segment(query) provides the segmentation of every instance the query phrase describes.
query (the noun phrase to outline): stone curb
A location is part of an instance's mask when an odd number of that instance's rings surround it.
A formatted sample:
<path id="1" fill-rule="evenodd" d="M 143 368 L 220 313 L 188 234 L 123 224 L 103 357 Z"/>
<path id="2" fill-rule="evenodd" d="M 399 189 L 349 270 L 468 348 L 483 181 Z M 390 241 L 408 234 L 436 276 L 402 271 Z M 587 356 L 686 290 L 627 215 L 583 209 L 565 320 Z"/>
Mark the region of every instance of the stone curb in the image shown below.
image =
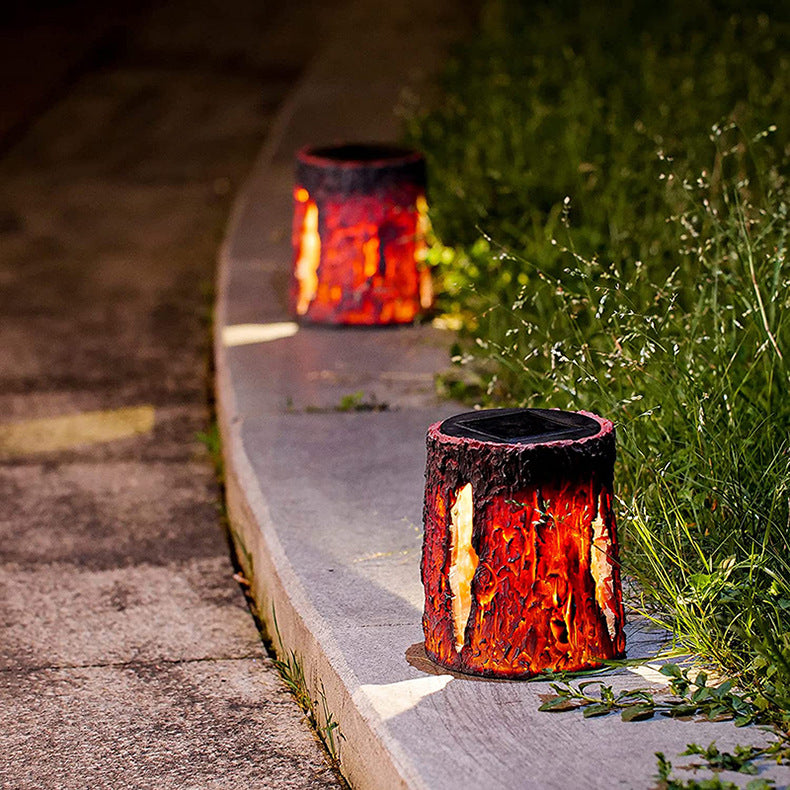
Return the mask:
<path id="1" fill-rule="evenodd" d="M 354 787 L 427 787 L 400 746 L 376 722 L 376 712 L 364 697 L 350 698 L 350 691 L 359 685 L 320 614 L 316 611 L 279 538 L 260 479 L 250 461 L 243 434 L 244 415 L 239 406 L 233 367 L 222 335 L 225 328 L 248 320 L 256 324 L 267 319 L 288 322 L 280 301 L 267 294 L 240 320 L 232 286 L 234 271 L 272 266 L 287 271 L 290 266 L 290 239 L 279 238 L 290 219 L 292 154 L 298 147 L 317 138 L 330 141 L 354 133 L 337 106 L 305 128 L 298 115 L 312 104 L 326 105 L 335 89 L 337 60 L 343 57 L 341 35 L 337 36 L 315 61 L 277 115 L 244 191 L 237 200 L 220 254 L 215 323 L 215 352 L 217 409 L 225 456 L 227 497 L 232 536 L 241 562 L 250 581 L 259 613 L 282 656 L 292 655 L 300 665 L 321 726 L 337 721 L 342 771 Z M 374 83 L 357 74 L 360 100 L 370 100 L 378 87 L 380 114 L 368 106 L 361 139 L 388 139 L 398 135 L 398 122 L 390 110 L 403 83 L 390 77 L 391 64 L 385 64 Z M 370 28 L 372 4 L 364 2 L 350 2 L 346 15 Z M 251 226 L 263 236 L 269 231 L 276 239 L 273 250 L 264 244 L 263 254 L 246 236 Z M 263 217 L 248 218 L 270 195 L 280 206 Z M 420 18 L 418 3 L 400 11 L 400 24 Z M 407 334 L 437 334 L 429 330 L 409 329 Z M 343 343 L 341 334 L 331 333 L 330 343 Z M 413 82 L 425 75 L 419 69 L 409 76 Z M 426 40 L 431 35 L 423 23 L 420 38 Z M 452 25 L 448 25 L 444 38 L 452 37 Z M 339 90 L 346 93 L 349 76 Z M 383 25 L 376 34 L 388 35 Z M 442 12 L 434 10 L 434 18 L 439 19 Z"/>

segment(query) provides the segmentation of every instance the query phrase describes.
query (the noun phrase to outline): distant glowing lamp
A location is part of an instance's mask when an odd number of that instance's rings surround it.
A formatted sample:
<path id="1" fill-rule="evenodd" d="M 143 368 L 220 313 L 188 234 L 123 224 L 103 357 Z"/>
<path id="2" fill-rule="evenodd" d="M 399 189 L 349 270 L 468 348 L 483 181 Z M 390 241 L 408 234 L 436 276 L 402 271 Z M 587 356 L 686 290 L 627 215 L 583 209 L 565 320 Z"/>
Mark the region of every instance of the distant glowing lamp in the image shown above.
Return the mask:
<path id="1" fill-rule="evenodd" d="M 591 413 L 540 409 L 491 409 L 461 414 L 431 426 L 428 432 L 422 570 L 425 599 L 423 622 L 426 653 L 441 665 L 463 673 L 504 678 L 525 677 L 551 671 L 576 671 L 600 666 L 602 661 L 625 655 L 624 621 L 614 514 L 612 509 L 615 438 L 613 423 Z"/>
<path id="2" fill-rule="evenodd" d="M 347 144 L 334 146 L 307 148 L 298 152 L 294 206 L 293 233 L 294 261 L 291 294 L 292 310 L 304 322 L 361 325 L 403 324 L 411 322 L 432 303 L 431 280 L 425 261 L 425 233 L 427 221 L 424 159 L 418 152 L 382 144 Z"/>

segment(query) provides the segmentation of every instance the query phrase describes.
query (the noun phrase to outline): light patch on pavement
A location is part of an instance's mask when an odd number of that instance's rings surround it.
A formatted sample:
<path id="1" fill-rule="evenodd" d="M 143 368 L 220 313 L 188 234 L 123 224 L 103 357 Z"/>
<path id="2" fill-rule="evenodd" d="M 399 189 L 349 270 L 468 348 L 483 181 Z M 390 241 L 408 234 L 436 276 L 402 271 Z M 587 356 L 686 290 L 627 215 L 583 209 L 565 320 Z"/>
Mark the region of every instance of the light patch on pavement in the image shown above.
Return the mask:
<path id="1" fill-rule="evenodd" d="M 110 410 L 87 412 L 64 416 L 34 419 L 0 424 L 0 457 L 8 457 L 66 450 L 81 446 L 112 441 L 150 432 L 155 425 L 155 411 L 152 405 L 145 405 Z"/>
<path id="2" fill-rule="evenodd" d="M 647 681 L 665 686 L 669 684 L 669 678 L 658 671 L 661 665 L 657 664 L 643 664 L 635 666 L 628 667 L 628 671 L 640 676 Z"/>
<path id="3" fill-rule="evenodd" d="M 385 721 L 414 708 L 425 698 L 445 688 L 454 677 L 448 675 L 432 675 L 386 684 L 379 685 L 369 684 L 360 686 L 359 690 L 372 705 L 375 710 Z"/>
<path id="4" fill-rule="evenodd" d="M 222 328 L 222 341 L 225 346 L 229 347 L 268 342 L 293 336 L 299 331 L 299 325 L 294 322 L 277 322 L 265 324 L 242 324 L 226 326 Z"/>

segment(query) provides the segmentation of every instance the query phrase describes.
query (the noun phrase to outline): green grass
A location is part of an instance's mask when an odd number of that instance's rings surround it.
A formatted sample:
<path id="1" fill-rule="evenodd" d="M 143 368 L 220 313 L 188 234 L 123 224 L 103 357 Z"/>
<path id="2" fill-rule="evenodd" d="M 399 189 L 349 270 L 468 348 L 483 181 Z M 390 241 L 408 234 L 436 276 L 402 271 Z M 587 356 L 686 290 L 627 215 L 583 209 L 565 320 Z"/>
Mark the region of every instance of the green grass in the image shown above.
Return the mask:
<path id="1" fill-rule="evenodd" d="M 790 189 L 786 181 L 790 104 L 790 41 L 786 19 L 767 8 L 700 1 L 656 6 L 635 2 L 602 11 L 592 4 L 492 2 L 485 3 L 482 30 L 449 69 L 442 108 L 412 117 L 410 139 L 428 152 L 435 241 L 429 255 L 445 285 L 444 308 L 465 320 L 455 358 L 470 371 L 455 389 L 486 405 L 520 404 L 594 410 L 617 421 L 620 515 L 625 570 L 641 582 L 643 610 L 672 628 L 681 644 L 735 676 L 764 716 L 786 727 L 790 719 L 790 464 L 790 318 L 790 269 L 786 262 Z"/>
<path id="2" fill-rule="evenodd" d="M 222 451 L 222 444 L 219 427 L 218 423 L 216 419 L 212 419 L 205 431 L 196 433 L 195 437 L 205 448 L 213 465 L 216 477 L 220 486 L 224 486 L 225 482 L 225 478 L 224 459 Z"/>
<path id="3" fill-rule="evenodd" d="M 646 608 L 672 628 L 685 645 L 749 683 L 760 706 L 781 712 L 790 709 L 789 642 L 790 581 L 788 492 L 790 488 L 790 406 L 787 358 L 790 353 L 790 274 L 786 267 L 788 187 L 777 172 L 772 172 L 759 201 L 746 178 L 714 188 L 703 178 L 699 184 L 677 184 L 690 201 L 686 212 L 675 219 L 679 249 L 685 247 L 677 269 L 664 279 L 654 282 L 648 266 L 619 266 L 586 259 L 566 249 L 569 264 L 561 276 L 542 275 L 520 294 L 513 309 L 493 308 L 507 328 L 502 338 L 481 337 L 478 347 L 499 364 L 499 378 L 512 402 L 591 409 L 615 418 L 618 424 L 621 501 L 626 569 L 644 584 Z"/>
<path id="4" fill-rule="evenodd" d="M 277 640 L 277 646 L 273 646 L 276 653 L 273 663 L 299 706 L 307 716 L 310 723 L 313 727 L 326 748 L 335 767 L 339 768 L 340 758 L 340 743 L 344 738 L 329 706 L 322 681 L 317 700 L 312 697 L 305 677 L 303 660 L 295 651 L 284 646 L 278 623 L 274 604 L 272 604 L 272 619 Z"/>
<path id="5" fill-rule="evenodd" d="M 431 219 L 443 246 L 431 258 L 457 264 L 444 267 L 446 290 L 470 308 L 466 286 L 476 286 L 510 300 L 529 274 L 505 261 L 492 261 L 486 245 L 475 245 L 481 231 L 519 252 L 540 268 L 556 272 L 561 260 L 550 241 L 561 226 L 566 197 L 571 195 L 570 230 L 576 250 L 588 257 L 603 253 L 608 260 L 670 260 L 673 242 L 665 226 L 666 188 L 658 179 L 662 166 L 655 153 L 660 150 L 697 171 L 711 164 L 707 135 L 712 124 L 727 116 L 752 135 L 772 124 L 780 124 L 779 148 L 786 144 L 790 127 L 781 123 L 790 113 L 786 100 L 790 88 L 789 21 L 740 4 L 694 0 L 658 4 L 633 0 L 615 4 L 502 0 L 485 1 L 480 34 L 463 45 L 444 78 L 446 94 L 438 109 L 414 115 L 408 125 L 411 141 L 426 152 L 430 175 Z"/>

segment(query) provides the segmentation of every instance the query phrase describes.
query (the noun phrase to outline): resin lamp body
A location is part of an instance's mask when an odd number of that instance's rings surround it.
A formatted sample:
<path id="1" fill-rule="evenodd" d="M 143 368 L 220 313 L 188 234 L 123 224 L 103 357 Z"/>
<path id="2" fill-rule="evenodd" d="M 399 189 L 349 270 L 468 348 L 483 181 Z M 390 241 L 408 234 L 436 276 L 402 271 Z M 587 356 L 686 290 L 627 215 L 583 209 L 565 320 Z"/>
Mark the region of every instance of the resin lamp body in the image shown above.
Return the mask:
<path id="1" fill-rule="evenodd" d="M 418 152 L 384 145 L 353 144 L 301 150 L 297 157 L 296 186 L 294 192 L 292 308 L 297 317 L 308 323 L 372 325 L 410 323 L 422 310 L 430 306 L 432 299 L 430 277 L 424 264 L 427 215 L 424 160 Z"/>
<path id="2" fill-rule="evenodd" d="M 625 651 L 624 622 L 612 495 L 615 442 L 613 423 L 590 413 L 534 409 L 503 409 L 462 414 L 431 426 L 428 433 L 424 523 L 425 529 L 421 569 L 425 595 L 423 622 L 426 652 L 434 661 L 456 671 L 494 677 L 525 677 L 549 671 L 576 671 L 601 665 L 601 660 L 622 657 Z"/>

